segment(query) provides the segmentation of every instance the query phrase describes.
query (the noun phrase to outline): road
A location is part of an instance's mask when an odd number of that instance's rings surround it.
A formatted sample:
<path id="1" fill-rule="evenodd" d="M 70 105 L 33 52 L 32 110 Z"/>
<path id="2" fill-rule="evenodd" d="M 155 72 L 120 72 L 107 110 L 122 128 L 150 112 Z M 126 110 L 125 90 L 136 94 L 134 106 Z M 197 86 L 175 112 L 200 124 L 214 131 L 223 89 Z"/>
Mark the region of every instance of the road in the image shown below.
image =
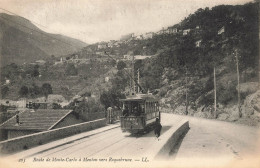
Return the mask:
<path id="1" fill-rule="evenodd" d="M 100 157 L 104 158 L 111 157 L 121 157 L 121 156 L 134 158 L 139 159 L 145 156 L 149 156 L 152 151 L 152 146 L 156 145 L 161 138 L 157 139 L 152 131 L 146 134 L 142 135 L 133 135 L 129 133 L 120 131 L 122 130 L 119 127 L 105 132 L 88 137 L 78 140 L 74 141 L 71 143 L 60 146 L 37 154 L 32 157 L 35 158 L 42 158 L 47 157 L 51 158 L 70 157 L 68 158 L 76 157 L 95 158 Z M 173 116 L 172 114 L 170 118 L 168 114 L 162 114 L 162 122 L 163 127 L 161 133 L 161 135 L 172 127 L 173 127 L 184 118 L 180 116 Z"/>
<path id="2" fill-rule="evenodd" d="M 228 164 L 232 164 L 239 163 L 240 165 L 235 166 L 241 166 L 243 161 L 248 167 L 251 163 L 246 162 L 250 159 L 253 162 L 257 162 L 258 158 L 260 155 L 260 145 L 259 141 L 260 135 L 259 129 L 257 128 L 231 123 L 220 121 L 204 119 L 187 116 L 183 117 L 188 120 L 190 125 L 190 129 L 186 135 L 175 149 L 172 156 L 173 156 L 175 163 L 181 165 L 183 162 L 198 166 L 213 165 L 211 164 L 223 166 Z M 256 163 L 260 167 L 260 162 Z"/>
<path id="3" fill-rule="evenodd" d="M 259 156 L 259 131 L 257 128 L 219 121 L 211 120 L 179 115 L 167 114 L 162 114 L 162 135 L 168 130 L 173 127 L 179 122 L 184 120 L 188 120 L 190 125 L 190 129 L 187 133 L 173 149 L 170 156 L 166 160 L 165 164 L 156 165 L 156 167 L 163 166 L 181 166 L 189 164 L 193 167 L 210 166 L 213 164 L 222 166 L 239 161 L 247 161 L 250 156 L 254 157 L 252 161 L 255 165 L 255 157 Z M 150 157 L 153 151 L 153 147 L 157 145 L 161 139 L 157 139 L 152 132 L 146 134 L 141 136 L 134 136 L 128 133 L 122 133 L 121 128 L 115 128 L 104 132 L 86 137 L 48 150 L 38 151 L 39 153 L 25 159 L 40 163 L 40 158 L 50 158 L 59 161 L 63 158 L 67 158 L 71 159 L 76 158 L 86 159 L 86 163 L 95 162 L 95 159 L 106 159 L 115 158 L 132 159 L 136 161 L 136 163 L 140 162 L 144 159 L 147 159 L 149 163 L 145 164 L 147 166 L 153 166 L 157 162 Z"/>

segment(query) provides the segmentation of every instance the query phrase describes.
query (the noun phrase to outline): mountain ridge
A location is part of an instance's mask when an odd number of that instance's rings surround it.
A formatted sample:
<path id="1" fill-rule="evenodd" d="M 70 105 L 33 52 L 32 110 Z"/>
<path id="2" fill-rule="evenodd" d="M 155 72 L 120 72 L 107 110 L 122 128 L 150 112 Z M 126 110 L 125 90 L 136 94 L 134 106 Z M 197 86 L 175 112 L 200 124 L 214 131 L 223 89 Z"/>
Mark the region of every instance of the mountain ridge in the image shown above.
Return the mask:
<path id="1" fill-rule="evenodd" d="M 36 26 L 28 20 L 22 17 L 13 15 L 9 15 L 4 13 L 0 13 L 0 42 L 1 64 L 17 63 L 21 64 L 25 62 L 38 60 L 39 59 L 46 59 L 51 56 L 58 56 L 70 54 L 75 52 L 88 45 L 87 44 L 79 40 L 58 34 L 47 33 L 42 30 Z"/>

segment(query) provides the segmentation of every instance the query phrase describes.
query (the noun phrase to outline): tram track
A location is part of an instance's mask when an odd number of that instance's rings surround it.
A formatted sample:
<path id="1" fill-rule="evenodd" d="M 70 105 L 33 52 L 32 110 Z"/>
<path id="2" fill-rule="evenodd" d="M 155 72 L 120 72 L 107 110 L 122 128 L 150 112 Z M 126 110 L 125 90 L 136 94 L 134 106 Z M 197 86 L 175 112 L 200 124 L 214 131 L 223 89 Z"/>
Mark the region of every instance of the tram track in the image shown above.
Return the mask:
<path id="1" fill-rule="evenodd" d="M 126 156 L 130 154 L 135 154 L 136 150 L 141 152 L 137 154 L 142 154 L 146 152 L 146 148 L 153 145 L 157 140 L 153 134 L 153 131 L 148 132 L 148 133 L 137 136 L 129 133 L 122 133 L 121 128 L 114 128 L 116 129 L 109 130 L 105 132 L 91 136 L 79 139 L 60 146 L 55 147 L 51 149 L 47 149 L 43 151 L 40 151 L 36 154 L 30 156 L 29 158 L 38 157 L 70 157 L 101 157 L 99 156 L 105 157 L 125 155 Z M 183 120 L 183 116 L 179 116 L 173 120 L 167 117 L 162 119 L 163 123 L 162 133 L 167 131 L 171 127 Z M 142 145 L 145 146 L 147 147 L 142 147 Z"/>
<path id="2" fill-rule="evenodd" d="M 98 140 L 100 138 L 98 137 L 103 137 L 109 134 L 110 134 L 109 136 L 111 136 L 111 131 L 108 131 L 104 132 L 104 133 L 93 136 L 87 137 L 84 138 L 79 140 L 75 140 L 74 142 L 71 142 L 67 144 L 60 146 L 56 148 L 54 148 L 40 152 L 33 156 L 37 156 L 46 157 L 52 154 L 60 152 L 81 144 L 85 142 L 88 142 L 95 141 L 95 142 L 88 145 L 89 146 L 99 142 L 103 140 L 102 139 Z M 117 133 L 112 133 L 112 135 L 116 135 L 118 133 L 116 132 Z M 45 154 L 45 155 L 42 154 L 46 153 Z M 115 131 L 114 129 L 113 131 Z M 62 149 L 59 149 L 60 148 Z M 50 152 L 52 153 L 49 153 Z"/>

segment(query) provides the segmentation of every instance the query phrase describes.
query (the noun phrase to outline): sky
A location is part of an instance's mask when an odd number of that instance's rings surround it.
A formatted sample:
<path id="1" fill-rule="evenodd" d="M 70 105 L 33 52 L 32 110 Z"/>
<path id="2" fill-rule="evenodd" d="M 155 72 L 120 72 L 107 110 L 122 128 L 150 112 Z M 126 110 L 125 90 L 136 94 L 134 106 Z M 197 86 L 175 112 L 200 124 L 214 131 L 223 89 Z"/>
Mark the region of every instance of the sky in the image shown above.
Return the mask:
<path id="1" fill-rule="evenodd" d="M 0 7 L 10 11 L 18 15 L 26 18 L 30 20 L 41 29 L 47 32 L 64 35 L 78 39 L 89 44 L 102 41 L 117 40 L 123 35 L 131 33 L 139 34 L 149 32 L 155 32 L 159 30 L 163 27 L 171 26 L 178 23 L 190 14 L 195 12 L 197 9 L 216 6 L 216 5 L 227 4 L 231 5 L 244 4 L 253 0 L 0 0 Z M 1 8 L 0 12 L 4 12 Z"/>

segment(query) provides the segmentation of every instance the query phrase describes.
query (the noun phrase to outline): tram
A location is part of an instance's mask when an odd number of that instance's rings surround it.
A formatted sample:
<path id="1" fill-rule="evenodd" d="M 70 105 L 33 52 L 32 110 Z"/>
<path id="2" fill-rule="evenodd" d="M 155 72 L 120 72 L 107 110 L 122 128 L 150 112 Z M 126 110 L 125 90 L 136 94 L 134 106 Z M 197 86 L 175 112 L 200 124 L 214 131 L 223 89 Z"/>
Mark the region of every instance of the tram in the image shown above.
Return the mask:
<path id="1" fill-rule="evenodd" d="M 120 122 L 122 131 L 124 132 L 126 131 L 132 133 L 139 133 L 144 132 L 148 130 L 153 127 L 156 123 L 156 119 L 160 121 L 161 115 L 160 117 L 159 104 L 158 100 L 152 95 L 150 94 L 134 94 L 136 95 L 129 96 L 125 99 L 120 99 L 123 105 L 123 114 L 120 118 Z"/>

